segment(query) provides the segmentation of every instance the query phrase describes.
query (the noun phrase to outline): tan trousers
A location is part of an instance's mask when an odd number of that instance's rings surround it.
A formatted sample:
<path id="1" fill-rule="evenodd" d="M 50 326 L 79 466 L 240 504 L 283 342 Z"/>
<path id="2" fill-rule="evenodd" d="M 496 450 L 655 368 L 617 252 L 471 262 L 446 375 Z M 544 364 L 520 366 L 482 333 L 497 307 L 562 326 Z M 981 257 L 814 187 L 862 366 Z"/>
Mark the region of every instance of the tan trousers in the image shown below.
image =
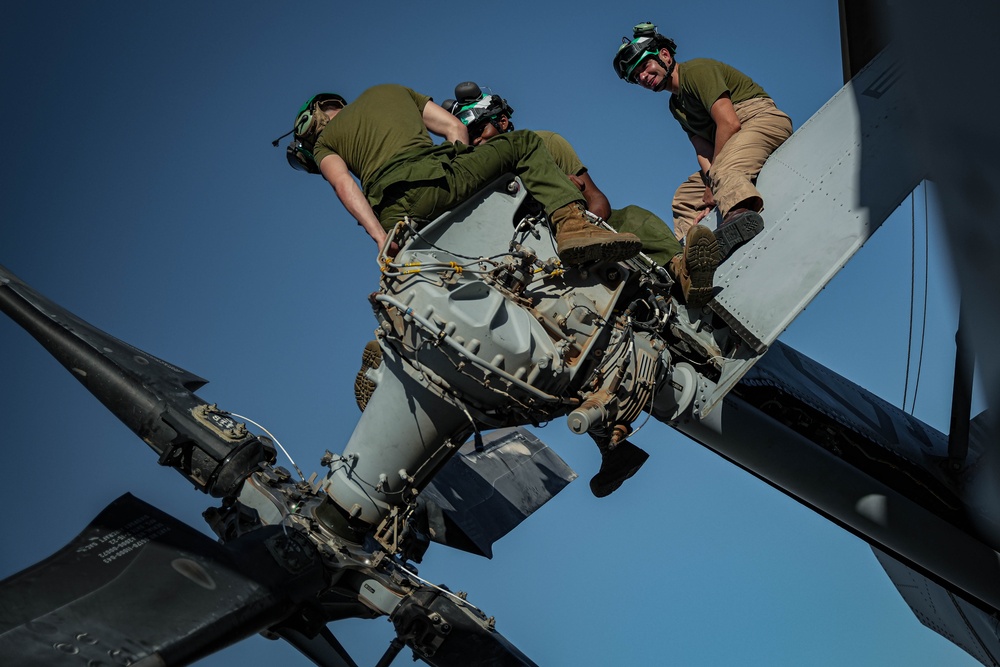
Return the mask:
<path id="1" fill-rule="evenodd" d="M 770 98 L 756 98 L 736 104 L 734 108 L 742 128 L 729 139 L 715 160 L 710 171 L 711 187 L 716 202 L 723 216 L 738 204 L 754 197 L 762 199 L 754 184 L 757 176 L 766 160 L 792 133 L 792 124 L 790 118 L 778 109 Z M 698 214 L 705 206 L 703 200 L 705 188 L 700 172 L 695 172 L 676 190 L 672 205 L 675 237 L 682 240 L 693 225 Z"/>

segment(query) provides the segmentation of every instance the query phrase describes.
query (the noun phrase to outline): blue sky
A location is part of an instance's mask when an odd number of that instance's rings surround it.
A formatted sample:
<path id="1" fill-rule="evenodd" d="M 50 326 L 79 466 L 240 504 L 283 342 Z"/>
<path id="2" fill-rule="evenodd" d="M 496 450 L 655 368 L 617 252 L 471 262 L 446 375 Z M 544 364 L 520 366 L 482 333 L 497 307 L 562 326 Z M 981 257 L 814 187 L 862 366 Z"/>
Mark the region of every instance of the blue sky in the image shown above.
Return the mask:
<path id="1" fill-rule="evenodd" d="M 38 290 L 111 334 L 212 381 L 198 395 L 267 426 L 307 472 L 317 470 L 323 450 L 340 451 L 358 419 L 351 388 L 362 347 L 376 325 L 365 296 L 378 287 L 373 245 L 319 178 L 292 171 L 270 141 L 289 129 L 296 110 L 312 93 L 330 90 L 351 99 L 372 84 L 398 81 L 443 101 L 458 82 L 473 79 L 510 100 L 518 127 L 555 130 L 571 141 L 614 206 L 636 203 L 668 217 L 672 189 L 695 168 L 691 147 L 666 112 L 666 98 L 620 83 L 609 64 L 619 41 L 637 21 L 651 20 L 679 43 L 678 58 L 715 57 L 748 72 L 800 126 L 841 86 L 837 7 L 834 1 L 740 3 L 724 0 L 710 4 L 518 2 L 480 6 L 421 3 L 83 3 L 52 9 L 39 4 L 5 8 L 0 35 L 4 159 L 0 165 L 0 262 Z M 610 498 L 594 500 L 585 483 L 599 463 L 590 440 L 573 436 L 559 421 L 538 432 L 582 477 L 497 546 L 492 562 L 433 546 L 420 574 L 470 595 L 507 637 L 541 665 L 677 664 L 682 665 L 956 665 L 977 663 L 915 619 L 864 543 L 660 423 L 649 424 L 635 440 L 652 455 L 640 474 Z M 209 504 L 110 415 L 25 333 L 0 317 L 0 427 L 5 455 L 6 536 L 0 543 L 0 577 L 54 553 L 110 502 L 127 490 L 206 532 L 200 513 Z M 911 278 L 911 208 L 908 200 L 781 339 L 898 406 L 904 398 Z M 947 428 L 957 305 L 932 213 L 926 338 L 915 414 L 942 431 Z M 339 622 L 331 627 L 361 665 L 374 665 L 393 635 L 388 621 Z M 203 661 L 205 665 L 306 663 L 285 644 L 254 638 Z M 925 222 L 921 188 L 914 215 L 918 232 Z M 915 285 L 921 291 L 926 270 L 918 260 Z"/>

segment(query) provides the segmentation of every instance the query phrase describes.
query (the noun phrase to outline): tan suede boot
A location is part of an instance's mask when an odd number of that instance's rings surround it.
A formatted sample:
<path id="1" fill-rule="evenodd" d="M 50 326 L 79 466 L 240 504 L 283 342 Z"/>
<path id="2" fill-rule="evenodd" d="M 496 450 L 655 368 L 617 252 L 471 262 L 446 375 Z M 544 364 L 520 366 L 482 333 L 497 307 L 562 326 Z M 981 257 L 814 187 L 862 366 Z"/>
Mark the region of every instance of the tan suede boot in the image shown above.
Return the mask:
<path id="1" fill-rule="evenodd" d="M 691 308 L 703 308 L 714 296 L 714 274 L 722 258 L 718 241 L 712 231 L 702 225 L 695 225 L 688 231 L 683 252 L 674 256 L 666 267 L 680 285 L 686 304 Z"/>
<path id="2" fill-rule="evenodd" d="M 612 262 L 628 259 L 635 256 L 641 249 L 641 239 L 630 233 L 618 233 L 600 228 L 592 224 L 584 214 L 585 209 L 580 203 L 575 202 L 553 211 L 551 218 L 556 230 L 557 249 L 560 258 L 566 265 L 577 265 L 596 260 Z"/>

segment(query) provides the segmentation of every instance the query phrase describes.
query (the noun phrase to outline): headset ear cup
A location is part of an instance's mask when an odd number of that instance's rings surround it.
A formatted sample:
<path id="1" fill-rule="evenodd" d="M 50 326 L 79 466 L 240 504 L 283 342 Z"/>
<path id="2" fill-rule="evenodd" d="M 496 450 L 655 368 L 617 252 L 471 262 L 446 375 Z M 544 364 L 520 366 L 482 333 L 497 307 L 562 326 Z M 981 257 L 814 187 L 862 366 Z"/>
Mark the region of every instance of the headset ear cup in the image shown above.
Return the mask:
<path id="1" fill-rule="evenodd" d="M 311 107 L 299 114 L 295 122 L 294 129 L 294 136 L 297 138 L 302 138 L 307 136 L 313 121 L 313 111 Z"/>
<path id="2" fill-rule="evenodd" d="M 295 127 L 295 137 L 310 145 L 314 144 L 325 127 L 329 120 L 328 116 L 322 111 L 318 102 L 316 102 L 307 109 L 302 112 L 296 120 Z"/>

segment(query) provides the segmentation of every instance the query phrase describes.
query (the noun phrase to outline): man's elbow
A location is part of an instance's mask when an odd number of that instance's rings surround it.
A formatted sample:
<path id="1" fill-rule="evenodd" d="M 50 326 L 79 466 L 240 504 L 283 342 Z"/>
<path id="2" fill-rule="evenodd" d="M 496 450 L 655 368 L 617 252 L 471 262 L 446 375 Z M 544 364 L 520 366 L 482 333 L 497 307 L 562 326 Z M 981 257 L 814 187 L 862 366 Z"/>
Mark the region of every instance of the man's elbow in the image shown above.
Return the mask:
<path id="1" fill-rule="evenodd" d="M 450 126 L 448 136 L 450 140 L 454 143 L 460 142 L 466 144 L 470 144 L 468 131 L 467 127 L 459 120 L 455 119 L 456 122 Z"/>

